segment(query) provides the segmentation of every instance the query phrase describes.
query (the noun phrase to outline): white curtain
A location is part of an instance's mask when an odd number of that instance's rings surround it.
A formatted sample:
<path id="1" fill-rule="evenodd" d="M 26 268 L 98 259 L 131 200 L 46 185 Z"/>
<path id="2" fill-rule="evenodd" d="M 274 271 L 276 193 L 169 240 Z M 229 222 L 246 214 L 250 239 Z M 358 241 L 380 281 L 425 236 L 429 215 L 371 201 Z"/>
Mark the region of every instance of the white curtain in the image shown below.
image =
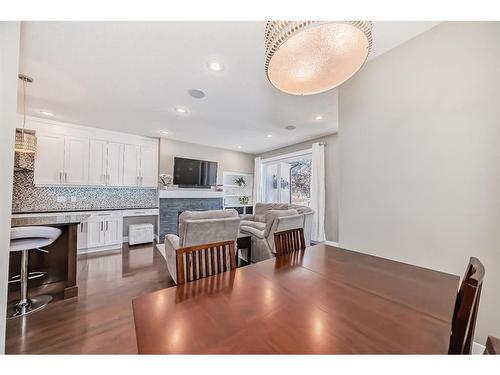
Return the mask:
<path id="1" fill-rule="evenodd" d="M 255 203 L 259 202 L 263 202 L 263 195 L 262 172 L 262 158 L 257 156 L 254 160 L 254 170 L 253 193 L 253 204 L 255 207 Z"/>
<path id="2" fill-rule="evenodd" d="M 325 143 L 314 143 L 312 146 L 312 160 L 311 183 L 311 209 L 313 209 L 315 213 L 313 217 L 311 239 L 319 242 L 325 240 L 325 230 L 324 226 L 325 216 Z"/>

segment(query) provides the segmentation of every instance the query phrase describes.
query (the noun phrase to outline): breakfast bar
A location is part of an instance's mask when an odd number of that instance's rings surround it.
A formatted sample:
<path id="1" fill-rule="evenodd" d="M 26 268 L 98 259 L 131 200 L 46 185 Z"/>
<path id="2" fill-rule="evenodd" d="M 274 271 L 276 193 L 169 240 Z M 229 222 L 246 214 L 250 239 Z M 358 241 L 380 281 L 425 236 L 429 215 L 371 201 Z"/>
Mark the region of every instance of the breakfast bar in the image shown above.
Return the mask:
<path id="1" fill-rule="evenodd" d="M 77 225 L 87 220 L 88 215 L 62 215 L 46 216 L 12 217 L 11 222 L 11 227 L 49 226 L 59 228 L 62 233 L 52 244 L 43 248 L 46 252 L 31 250 L 29 254 L 29 260 L 28 273 L 43 275 L 42 277 L 29 278 L 28 295 L 33 296 L 41 294 L 47 294 L 57 299 L 65 299 L 74 297 L 78 295 L 78 288 L 76 280 L 77 242 Z M 10 302 L 19 298 L 20 283 L 15 281 L 21 266 L 21 252 L 11 252 L 9 262 L 9 293 L 8 298 Z"/>

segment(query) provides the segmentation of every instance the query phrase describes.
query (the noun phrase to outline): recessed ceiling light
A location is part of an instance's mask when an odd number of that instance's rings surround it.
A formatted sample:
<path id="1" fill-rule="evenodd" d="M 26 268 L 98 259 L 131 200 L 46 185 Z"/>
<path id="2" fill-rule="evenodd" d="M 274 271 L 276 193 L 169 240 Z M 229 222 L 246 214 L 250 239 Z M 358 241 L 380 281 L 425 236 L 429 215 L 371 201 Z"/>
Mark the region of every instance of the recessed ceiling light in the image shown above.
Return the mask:
<path id="1" fill-rule="evenodd" d="M 240 145 L 237 146 L 238 149 L 242 149 L 242 146 Z"/>
<path id="2" fill-rule="evenodd" d="M 180 107 L 176 107 L 175 110 L 178 113 L 184 114 L 188 112 L 187 111 L 185 108 Z"/>
<path id="3" fill-rule="evenodd" d="M 40 113 L 46 116 L 50 116 L 51 117 L 55 115 L 51 112 L 43 110 L 41 110 Z"/>
<path id="4" fill-rule="evenodd" d="M 271 134 L 267 134 L 267 138 L 272 138 L 273 135 Z"/>
<path id="5" fill-rule="evenodd" d="M 286 130 L 290 130 L 291 131 L 296 129 L 296 126 L 293 125 L 289 125 L 285 127 Z"/>
<path id="6" fill-rule="evenodd" d="M 323 119 L 323 116 L 321 115 L 316 115 L 314 118 L 314 120 L 319 121 Z"/>
<path id="7" fill-rule="evenodd" d="M 161 133 L 165 135 L 169 134 L 168 131 L 162 131 Z"/>
<path id="8" fill-rule="evenodd" d="M 203 98 L 205 97 L 205 93 L 202 91 L 198 89 L 192 89 L 188 90 L 189 95 L 194 98 L 199 99 Z"/>
<path id="9" fill-rule="evenodd" d="M 212 61 L 208 63 L 208 65 L 209 69 L 216 72 L 222 71 L 224 69 L 224 65 L 221 63 L 217 61 Z"/>

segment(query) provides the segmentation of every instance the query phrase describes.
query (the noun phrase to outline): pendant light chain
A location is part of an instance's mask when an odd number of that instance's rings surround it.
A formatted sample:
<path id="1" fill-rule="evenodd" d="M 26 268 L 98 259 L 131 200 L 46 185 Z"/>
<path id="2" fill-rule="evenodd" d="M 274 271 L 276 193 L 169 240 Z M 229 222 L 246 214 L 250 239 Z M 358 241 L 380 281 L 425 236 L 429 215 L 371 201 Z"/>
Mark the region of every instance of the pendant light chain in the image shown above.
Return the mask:
<path id="1" fill-rule="evenodd" d="M 26 118 L 26 80 L 24 79 L 22 80 L 23 84 L 23 119 L 22 136 L 24 137 L 25 126 Z"/>

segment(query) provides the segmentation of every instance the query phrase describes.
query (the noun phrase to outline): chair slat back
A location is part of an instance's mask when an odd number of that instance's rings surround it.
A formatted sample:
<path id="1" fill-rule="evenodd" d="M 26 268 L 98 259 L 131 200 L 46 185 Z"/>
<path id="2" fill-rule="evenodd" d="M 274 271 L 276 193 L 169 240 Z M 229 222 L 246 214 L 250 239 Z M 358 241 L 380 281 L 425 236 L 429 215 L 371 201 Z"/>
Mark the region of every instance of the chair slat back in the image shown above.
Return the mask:
<path id="1" fill-rule="evenodd" d="M 274 235 L 274 239 L 276 251 L 276 257 L 292 253 L 296 251 L 301 250 L 306 248 L 303 230 L 303 228 L 294 228 L 296 229 L 285 230 L 287 231 L 276 232 Z"/>
<path id="2" fill-rule="evenodd" d="M 234 245 L 234 241 L 224 241 L 215 243 L 200 245 L 177 249 L 176 254 L 177 284 L 180 285 L 185 283 L 214 275 L 231 270 L 236 268 L 236 261 Z"/>
<path id="3" fill-rule="evenodd" d="M 449 354 L 470 354 L 474 337 L 474 333 L 481 292 L 485 271 L 483 264 L 477 258 L 471 257 L 459 290 L 457 296 L 452 324 L 452 331 L 450 339 Z"/>

